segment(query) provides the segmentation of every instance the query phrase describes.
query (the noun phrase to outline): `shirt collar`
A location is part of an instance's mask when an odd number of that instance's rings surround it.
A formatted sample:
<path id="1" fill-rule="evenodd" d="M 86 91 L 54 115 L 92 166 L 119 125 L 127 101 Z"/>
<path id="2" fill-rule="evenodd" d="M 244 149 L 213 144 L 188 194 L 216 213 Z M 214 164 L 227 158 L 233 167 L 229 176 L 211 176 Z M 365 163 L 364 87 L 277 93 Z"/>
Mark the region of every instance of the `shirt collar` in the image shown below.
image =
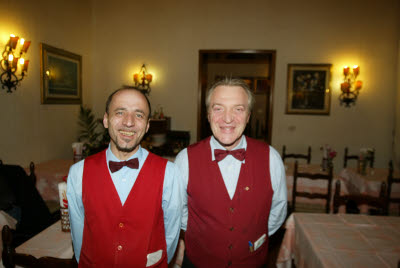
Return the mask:
<path id="1" fill-rule="evenodd" d="M 226 150 L 215 138 L 214 136 L 211 136 L 210 142 L 211 152 L 212 161 L 216 160 L 215 159 L 214 152 L 215 149 L 219 149 Z M 247 149 L 247 144 L 246 139 L 244 135 L 242 135 L 242 136 L 239 143 L 233 150 L 240 149 Z M 244 163 L 244 160 L 243 161 Z"/>

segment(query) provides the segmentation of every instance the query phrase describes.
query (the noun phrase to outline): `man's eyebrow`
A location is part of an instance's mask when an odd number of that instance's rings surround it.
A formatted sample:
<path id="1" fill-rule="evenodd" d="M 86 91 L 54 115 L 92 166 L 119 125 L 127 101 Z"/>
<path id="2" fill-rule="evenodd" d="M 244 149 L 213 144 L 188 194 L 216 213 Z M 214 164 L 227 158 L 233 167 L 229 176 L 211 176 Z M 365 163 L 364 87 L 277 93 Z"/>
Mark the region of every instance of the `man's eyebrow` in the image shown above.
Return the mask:
<path id="1" fill-rule="evenodd" d="M 118 107 L 113 110 L 114 111 L 123 111 L 128 109 L 122 107 Z"/>
<path id="2" fill-rule="evenodd" d="M 136 109 L 135 112 L 137 112 L 145 114 L 145 112 L 144 111 L 140 109 Z"/>

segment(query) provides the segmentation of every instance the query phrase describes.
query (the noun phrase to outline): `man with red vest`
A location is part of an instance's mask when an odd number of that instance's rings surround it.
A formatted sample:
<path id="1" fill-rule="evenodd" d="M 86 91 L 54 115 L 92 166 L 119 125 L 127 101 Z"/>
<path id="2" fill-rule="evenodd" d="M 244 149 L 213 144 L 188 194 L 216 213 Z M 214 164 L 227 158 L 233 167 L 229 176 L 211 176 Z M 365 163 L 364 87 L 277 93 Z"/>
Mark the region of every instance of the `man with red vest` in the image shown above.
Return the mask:
<path id="1" fill-rule="evenodd" d="M 138 90 L 123 88 L 112 93 L 107 100 L 103 123 L 108 130 L 111 140 L 108 149 L 88 157 L 72 166 L 69 173 L 67 193 L 69 208 L 72 238 L 75 255 L 80 267 L 168 267 L 167 261 L 171 260 L 175 251 L 179 235 L 182 209 L 180 180 L 178 170 L 174 164 L 141 148 L 140 142 L 149 128 L 150 104 L 146 96 Z"/>
<path id="2" fill-rule="evenodd" d="M 242 80 L 226 78 L 213 85 L 207 93 L 206 100 L 209 121 L 213 135 L 181 151 L 177 157 L 175 162 L 182 172 L 183 186 L 186 190 L 184 198 L 184 208 L 181 228 L 185 231 L 185 254 L 182 267 L 213 268 L 231 267 L 238 268 L 264 267 L 266 265 L 268 248 L 268 237 L 276 231 L 284 221 L 286 215 L 287 195 L 284 165 L 278 152 L 269 145 L 243 135 L 254 102 L 254 98 L 246 83 Z"/>

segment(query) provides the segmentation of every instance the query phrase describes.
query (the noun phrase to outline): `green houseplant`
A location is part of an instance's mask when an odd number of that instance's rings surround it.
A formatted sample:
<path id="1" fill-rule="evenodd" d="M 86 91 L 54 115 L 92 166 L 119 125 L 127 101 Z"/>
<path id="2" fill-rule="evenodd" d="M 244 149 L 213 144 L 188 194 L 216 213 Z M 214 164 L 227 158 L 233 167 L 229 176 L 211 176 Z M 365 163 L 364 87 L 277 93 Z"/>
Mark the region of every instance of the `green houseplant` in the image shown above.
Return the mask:
<path id="1" fill-rule="evenodd" d="M 99 152 L 107 147 L 110 139 L 107 129 L 104 128 L 101 117 L 96 119 L 91 109 L 87 107 L 80 106 L 78 125 L 80 126 L 78 141 L 83 143 L 83 156 L 86 157 L 95 153 Z"/>

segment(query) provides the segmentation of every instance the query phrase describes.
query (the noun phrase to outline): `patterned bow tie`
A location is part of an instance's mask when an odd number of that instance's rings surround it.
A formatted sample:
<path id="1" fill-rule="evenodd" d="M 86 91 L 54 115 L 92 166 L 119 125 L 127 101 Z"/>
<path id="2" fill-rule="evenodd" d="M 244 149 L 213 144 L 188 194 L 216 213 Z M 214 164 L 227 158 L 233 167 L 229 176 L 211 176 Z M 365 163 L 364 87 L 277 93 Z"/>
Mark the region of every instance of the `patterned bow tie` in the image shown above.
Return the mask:
<path id="1" fill-rule="evenodd" d="M 215 149 L 214 151 L 214 155 L 217 162 L 221 161 L 222 160 L 229 154 L 236 158 L 238 160 L 243 161 L 245 158 L 245 149 L 239 149 L 231 151 L 218 149 Z"/>
<path id="2" fill-rule="evenodd" d="M 138 158 L 136 158 L 126 161 L 117 162 L 113 161 L 109 161 L 109 168 L 112 173 L 113 173 L 119 170 L 124 166 L 126 166 L 133 169 L 138 169 L 139 165 L 139 163 Z"/>

